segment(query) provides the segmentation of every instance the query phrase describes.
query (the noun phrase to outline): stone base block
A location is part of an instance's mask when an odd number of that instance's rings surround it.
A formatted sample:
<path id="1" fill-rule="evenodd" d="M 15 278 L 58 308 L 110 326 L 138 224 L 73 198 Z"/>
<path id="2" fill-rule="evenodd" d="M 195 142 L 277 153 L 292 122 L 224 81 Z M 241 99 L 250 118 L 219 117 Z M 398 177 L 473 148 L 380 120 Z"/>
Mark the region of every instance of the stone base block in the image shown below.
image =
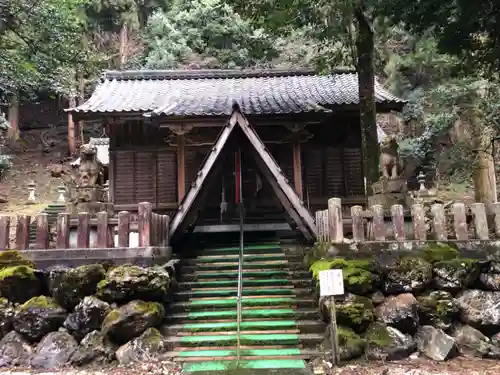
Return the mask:
<path id="1" fill-rule="evenodd" d="M 383 178 L 372 185 L 372 189 L 374 194 L 398 193 L 405 193 L 407 190 L 407 181 L 404 179 L 387 179 Z"/>
<path id="2" fill-rule="evenodd" d="M 368 198 L 368 206 L 370 207 L 374 205 L 380 205 L 386 210 L 390 210 L 391 206 L 395 204 L 400 204 L 406 207 L 407 199 L 407 194 L 403 193 L 386 193 L 384 194 L 375 194 L 369 197 Z"/>

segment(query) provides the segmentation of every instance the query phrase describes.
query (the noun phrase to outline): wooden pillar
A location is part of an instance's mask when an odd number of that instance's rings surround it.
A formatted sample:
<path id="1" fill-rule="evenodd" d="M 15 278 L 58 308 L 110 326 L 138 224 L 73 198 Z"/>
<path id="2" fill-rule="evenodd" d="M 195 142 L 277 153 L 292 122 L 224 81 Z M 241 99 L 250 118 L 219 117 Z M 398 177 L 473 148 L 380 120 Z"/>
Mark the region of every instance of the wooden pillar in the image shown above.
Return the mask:
<path id="1" fill-rule="evenodd" d="M 8 134 L 9 138 L 14 138 L 17 134 L 19 130 L 18 128 L 19 124 L 19 99 L 17 94 L 10 94 L 8 98 L 9 107 L 8 108 L 7 119 L 10 125 L 10 130 L 9 128 Z"/>
<path id="2" fill-rule="evenodd" d="M 302 171 L 301 152 L 301 146 L 299 140 L 295 140 L 293 144 L 293 164 L 294 182 L 294 186 L 297 193 L 300 199 L 303 199 Z"/>
<path id="3" fill-rule="evenodd" d="M 178 134 L 177 137 L 178 148 L 177 153 L 177 171 L 178 193 L 178 202 L 181 202 L 185 194 L 185 134 Z"/>
<path id="4" fill-rule="evenodd" d="M 68 141 L 69 151 L 71 155 L 75 153 L 76 152 L 75 133 L 75 125 L 73 119 L 72 113 L 68 113 Z M 69 99 L 69 108 L 74 108 L 76 105 L 76 101 L 74 97 L 73 97 Z"/>

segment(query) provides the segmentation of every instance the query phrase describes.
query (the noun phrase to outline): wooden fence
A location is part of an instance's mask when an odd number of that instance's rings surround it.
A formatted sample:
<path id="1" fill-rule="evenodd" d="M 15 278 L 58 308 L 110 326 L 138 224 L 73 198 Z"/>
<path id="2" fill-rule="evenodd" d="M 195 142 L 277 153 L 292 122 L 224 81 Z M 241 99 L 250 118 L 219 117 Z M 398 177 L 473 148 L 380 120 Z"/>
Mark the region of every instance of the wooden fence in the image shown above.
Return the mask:
<path id="1" fill-rule="evenodd" d="M 120 211 L 117 218 L 110 218 L 108 212 L 99 212 L 96 219 L 92 219 L 90 214 L 85 212 L 79 213 L 76 222 L 76 230 L 77 234 L 76 247 L 80 249 L 91 248 L 90 238 L 91 228 L 96 227 L 96 240 L 93 248 L 115 248 L 114 237 L 117 228 L 117 248 L 126 248 L 130 247 L 130 233 L 138 233 L 138 247 L 146 247 L 150 246 L 163 247 L 169 246 L 169 216 L 152 213 L 152 203 L 144 202 L 138 204 L 137 223 L 131 223 L 131 214 L 127 211 Z M 36 242 L 30 245 L 29 229 L 31 217 L 27 215 L 18 215 L 17 220 L 14 250 L 36 249 L 70 249 L 70 215 L 66 213 L 59 213 L 55 227 L 55 241 L 53 241 L 53 232 L 49 225 L 47 214 L 43 213 L 36 216 Z M 0 250 L 9 249 L 10 238 L 10 216 L 0 216 Z M 137 224 L 135 231 L 132 224 Z"/>
<path id="2" fill-rule="evenodd" d="M 411 206 L 410 214 L 405 216 L 403 205 L 393 205 L 388 216 L 384 211 L 382 206 L 376 205 L 367 210 L 360 206 L 351 206 L 351 221 L 347 231 L 353 242 L 382 241 L 392 240 L 401 242 L 409 240 L 423 241 L 430 240 L 444 241 L 453 240 L 459 241 L 500 239 L 500 203 L 492 204 L 489 210 L 492 214 L 488 216 L 484 203 L 474 203 L 468 207 L 463 203 L 454 203 L 447 209 L 441 204 L 433 204 L 428 211 L 423 204 L 415 204 Z M 331 198 L 328 202 L 328 209 L 316 211 L 315 215 L 319 242 L 343 243 L 345 239 L 344 234 L 345 225 L 342 215 L 342 203 L 340 198 Z M 493 226 L 489 229 L 488 222 Z"/>

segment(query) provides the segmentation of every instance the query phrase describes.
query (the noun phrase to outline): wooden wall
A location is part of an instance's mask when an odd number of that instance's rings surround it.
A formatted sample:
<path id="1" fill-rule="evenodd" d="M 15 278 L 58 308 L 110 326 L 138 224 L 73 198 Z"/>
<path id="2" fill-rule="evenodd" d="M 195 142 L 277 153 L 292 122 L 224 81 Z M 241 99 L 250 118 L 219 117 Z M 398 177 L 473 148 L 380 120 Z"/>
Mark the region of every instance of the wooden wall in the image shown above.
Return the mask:
<path id="1" fill-rule="evenodd" d="M 136 204 L 142 201 L 152 202 L 156 211 L 174 212 L 178 205 L 177 170 L 177 147 L 165 141 L 171 136 L 170 130 L 137 121 L 130 121 L 126 124 L 115 124 L 110 128 L 111 137 L 110 154 L 112 195 L 117 208 L 132 210 Z M 313 137 L 301 145 L 303 199 L 312 211 L 326 207 L 327 198 L 334 196 L 352 198 L 354 203 L 362 203 L 364 194 L 360 134 L 355 119 L 347 117 L 342 118 L 337 116 L 326 120 L 322 123 L 312 124 L 307 128 Z M 186 144 L 185 159 L 186 193 L 190 187 L 202 163 L 211 147 L 210 145 L 194 146 Z M 291 143 L 265 143 L 267 147 L 287 178 L 291 186 L 294 186 L 293 163 L 293 148 Z M 269 185 L 263 184 L 258 204 L 261 208 L 279 205 Z M 280 130 L 276 127 L 257 125 L 256 129 L 265 142 L 267 136 Z M 221 188 L 214 188 L 208 200 L 214 207 L 220 203 Z M 200 128 L 199 133 L 214 139 L 221 128 Z M 281 207 L 275 207 L 279 212 Z"/>

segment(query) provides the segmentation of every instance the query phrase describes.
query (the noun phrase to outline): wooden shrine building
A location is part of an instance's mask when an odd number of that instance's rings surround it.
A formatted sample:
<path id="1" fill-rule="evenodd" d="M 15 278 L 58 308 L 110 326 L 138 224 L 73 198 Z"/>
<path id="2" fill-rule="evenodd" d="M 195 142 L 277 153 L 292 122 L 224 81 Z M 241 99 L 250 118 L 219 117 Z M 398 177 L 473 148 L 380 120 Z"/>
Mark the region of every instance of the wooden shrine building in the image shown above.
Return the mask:
<path id="1" fill-rule="evenodd" d="M 309 221 L 310 213 L 325 208 L 329 197 L 341 197 L 346 205 L 364 204 L 366 199 L 362 166 L 362 152 L 358 108 L 359 103 L 357 77 L 354 72 L 341 71 L 322 76 L 309 71 L 248 71 L 222 70 L 146 71 L 105 72 L 90 99 L 78 107 L 68 110 L 74 119 L 101 118 L 109 139 L 109 170 L 110 198 L 117 210 L 134 210 L 139 202 L 152 202 L 155 212 L 171 214 L 174 235 L 177 229 L 191 226 L 230 225 L 238 222 L 235 184 L 237 171 L 241 171 L 241 184 L 247 224 L 281 223 L 292 220 L 307 238 L 315 230 Z M 404 103 L 376 83 L 376 103 L 378 112 L 400 111 Z M 233 157 L 236 151 L 241 158 Z"/>

